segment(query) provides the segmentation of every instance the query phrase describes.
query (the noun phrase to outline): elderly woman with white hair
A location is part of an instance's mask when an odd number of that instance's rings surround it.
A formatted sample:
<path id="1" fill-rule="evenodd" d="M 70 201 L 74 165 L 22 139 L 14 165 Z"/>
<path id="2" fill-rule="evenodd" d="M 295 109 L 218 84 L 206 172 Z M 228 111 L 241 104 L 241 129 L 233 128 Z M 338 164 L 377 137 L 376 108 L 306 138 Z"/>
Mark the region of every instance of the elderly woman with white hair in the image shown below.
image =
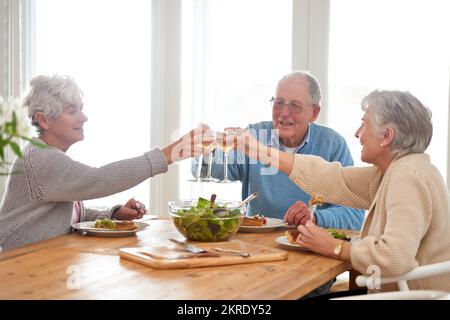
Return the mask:
<path id="1" fill-rule="evenodd" d="M 362 146 L 361 160 L 374 166 L 364 167 L 343 167 L 337 162 L 327 162 L 316 156 L 290 154 L 271 149 L 257 142 L 248 134 L 243 134 L 238 144 L 238 148 L 250 155 L 257 155 L 260 161 L 278 168 L 287 174 L 292 181 L 311 195 L 322 195 L 326 202 L 369 210 L 361 235 L 361 240 L 352 243 L 333 238 L 328 231 L 309 222 L 304 226 L 298 226 L 299 234 L 295 242 L 320 254 L 350 262 L 355 270 L 366 275 L 375 267 L 380 269 L 382 278 L 398 276 L 410 271 L 416 267 L 450 260 L 450 218 L 449 195 L 445 182 L 425 151 L 431 140 L 433 131 L 430 111 L 416 98 L 408 92 L 376 90 L 365 97 L 362 102 L 363 116 L 361 126 L 355 134 Z M 429 289 L 450 291 L 450 274 L 409 281 L 410 289 Z M 381 291 L 398 290 L 397 285 L 382 285 Z M 287 213 L 284 219 L 289 223 L 293 223 L 296 217 Z"/>
<path id="2" fill-rule="evenodd" d="M 12 172 L 18 172 L 9 176 L 5 193 L 0 208 L 0 247 L 4 250 L 20 247 L 38 241 L 70 233 L 73 222 L 86 221 L 104 218 L 113 218 L 121 220 L 131 220 L 142 217 L 145 212 L 134 199 L 130 199 L 124 206 L 116 206 L 107 211 L 90 210 L 83 206 L 82 200 L 104 197 L 126 190 L 153 176 L 166 172 L 172 162 L 200 154 L 201 150 L 193 142 L 194 137 L 203 131 L 202 127 L 192 131 L 163 149 L 155 148 L 136 157 L 111 163 L 97 168 L 89 166 L 73 160 L 66 153 L 70 146 L 84 138 L 83 125 L 88 120 L 83 111 L 82 92 L 71 77 L 54 75 L 56 76 L 37 76 L 30 81 L 31 89 L 23 104 L 28 108 L 29 115 L 39 134 L 38 138 L 24 148 L 24 158 L 17 158 L 12 167 Z"/>

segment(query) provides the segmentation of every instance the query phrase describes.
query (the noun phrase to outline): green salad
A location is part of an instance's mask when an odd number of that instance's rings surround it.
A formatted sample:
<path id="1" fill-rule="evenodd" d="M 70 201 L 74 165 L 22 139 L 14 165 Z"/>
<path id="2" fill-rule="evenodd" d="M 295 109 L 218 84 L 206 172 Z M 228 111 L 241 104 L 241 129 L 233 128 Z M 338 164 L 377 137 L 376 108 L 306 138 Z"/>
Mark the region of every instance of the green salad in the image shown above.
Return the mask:
<path id="1" fill-rule="evenodd" d="M 345 240 L 348 241 L 350 240 L 350 237 L 344 233 L 339 232 L 335 229 L 330 229 L 329 232 L 334 238 L 339 239 Z"/>
<path id="2" fill-rule="evenodd" d="M 115 224 L 112 220 L 108 218 L 103 218 L 105 219 L 99 219 L 95 221 L 94 228 L 115 229 Z"/>
<path id="3" fill-rule="evenodd" d="M 240 209 L 227 209 L 226 206 L 220 206 L 216 203 L 213 203 L 211 207 L 211 201 L 201 197 L 198 200 L 196 205 L 188 209 L 177 210 L 171 214 L 172 220 L 177 229 L 187 238 L 190 240 L 203 241 L 221 241 L 226 240 L 238 230 L 242 221 L 243 217 Z"/>

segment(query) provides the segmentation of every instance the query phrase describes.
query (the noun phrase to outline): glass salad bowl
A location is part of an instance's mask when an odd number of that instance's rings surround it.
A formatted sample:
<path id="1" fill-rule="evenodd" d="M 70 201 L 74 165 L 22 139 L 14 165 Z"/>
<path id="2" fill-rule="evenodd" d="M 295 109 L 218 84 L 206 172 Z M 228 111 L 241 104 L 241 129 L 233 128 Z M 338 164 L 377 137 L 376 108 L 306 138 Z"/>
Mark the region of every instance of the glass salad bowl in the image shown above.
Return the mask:
<path id="1" fill-rule="evenodd" d="M 169 213 L 173 224 L 181 234 L 189 240 L 198 241 L 214 242 L 227 240 L 237 232 L 243 220 L 246 210 L 246 204 L 239 206 L 240 202 L 236 201 L 216 200 L 211 208 L 211 201 L 203 198 L 198 199 L 178 200 L 169 202 Z"/>

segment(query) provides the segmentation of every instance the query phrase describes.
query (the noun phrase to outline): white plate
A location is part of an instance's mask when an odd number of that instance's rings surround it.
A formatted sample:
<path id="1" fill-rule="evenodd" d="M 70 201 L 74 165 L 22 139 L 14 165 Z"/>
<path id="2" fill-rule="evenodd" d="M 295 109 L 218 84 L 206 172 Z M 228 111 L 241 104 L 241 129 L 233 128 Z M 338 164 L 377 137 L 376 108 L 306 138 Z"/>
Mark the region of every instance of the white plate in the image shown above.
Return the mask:
<path id="1" fill-rule="evenodd" d="M 287 226 L 287 223 L 283 222 L 283 220 L 274 218 L 266 218 L 267 221 L 265 225 L 259 226 L 245 226 L 241 225 L 238 231 L 241 232 L 269 232 L 281 227 L 286 226 Z"/>
<path id="2" fill-rule="evenodd" d="M 94 228 L 95 221 L 87 221 L 78 223 L 72 225 L 72 229 L 73 228 L 84 234 L 88 234 L 96 236 L 109 237 L 120 237 L 131 236 L 136 234 L 136 232 L 142 231 L 148 227 L 148 223 L 133 221 L 138 228 L 134 230 L 113 230 L 98 228 Z"/>
<path id="3" fill-rule="evenodd" d="M 290 242 L 289 241 L 286 236 L 281 236 L 277 238 L 276 239 L 275 241 L 285 247 L 289 247 L 287 248 L 303 251 L 311 251 L 311 250 L 305 247 L 303 247 L 297 244 L 293 244 Z"/>

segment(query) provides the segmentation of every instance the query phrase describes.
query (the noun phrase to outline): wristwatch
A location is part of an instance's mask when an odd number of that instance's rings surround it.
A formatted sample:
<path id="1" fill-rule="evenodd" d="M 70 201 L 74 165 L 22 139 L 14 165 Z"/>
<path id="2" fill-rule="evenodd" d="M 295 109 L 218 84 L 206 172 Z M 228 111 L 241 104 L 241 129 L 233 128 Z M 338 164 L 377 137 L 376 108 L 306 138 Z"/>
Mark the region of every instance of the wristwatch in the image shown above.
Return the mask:
<path id="1" fill-rule="evenodd" d="M 340 243 L 335 247 L 333 252 L 335 256 L 336 259 L 340 259 L 341 257 L 343 245 L 345 242 L 344 240 L 340 240 Z"/>
<path id="2" fill-rule="evenodd" d="M 116 205 L 114 206 L 110 209 L 111 217 L 112 219 L 113 217 L 113 216 L 117 210 L 118 210 L 123 206 L 119 204 L 120 205 Z"/>

